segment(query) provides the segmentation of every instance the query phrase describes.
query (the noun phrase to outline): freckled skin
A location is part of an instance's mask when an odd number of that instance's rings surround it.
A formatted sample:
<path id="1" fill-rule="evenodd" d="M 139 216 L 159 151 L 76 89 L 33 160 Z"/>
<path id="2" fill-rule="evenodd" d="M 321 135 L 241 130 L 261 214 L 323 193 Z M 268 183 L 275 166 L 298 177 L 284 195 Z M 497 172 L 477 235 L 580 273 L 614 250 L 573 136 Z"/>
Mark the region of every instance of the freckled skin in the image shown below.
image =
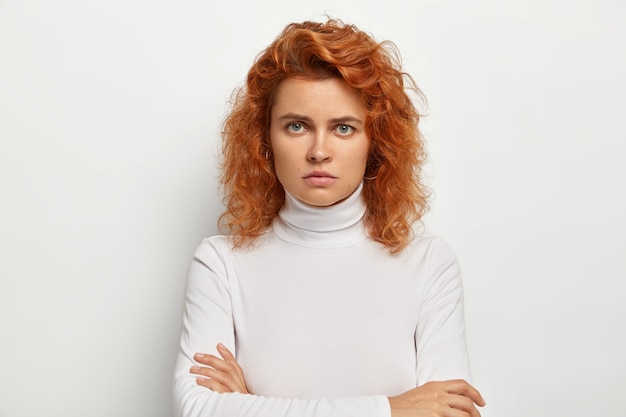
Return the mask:
<path id="1" fill-rule="evenodd" d="M 351 195 L 362 181 L 365 172 L 371 141 L 365 129 L 366 109 L 362 103 L 359 91 L 349 86 L 340 77 L 321 80 L 310 80 L 289 78 L 281 82 L 277 90 L 271 113 L 270 140 L 276 173 L 280 182 L 287 191 L 297 199 L 314 206 L 328 206 L 338 203 Z"/>

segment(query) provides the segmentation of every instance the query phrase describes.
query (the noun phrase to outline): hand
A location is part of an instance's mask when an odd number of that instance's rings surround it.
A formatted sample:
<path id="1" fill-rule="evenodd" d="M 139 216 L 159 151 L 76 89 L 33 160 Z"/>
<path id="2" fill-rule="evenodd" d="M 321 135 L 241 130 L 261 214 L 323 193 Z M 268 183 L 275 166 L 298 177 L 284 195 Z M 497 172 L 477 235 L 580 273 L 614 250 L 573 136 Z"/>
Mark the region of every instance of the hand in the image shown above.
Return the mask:
<path id="1" fill-rule="evenodd" d="M 190 373 L 202 376 L 196 379 L 197 384 L 205 387 L 220 393 L 229 393 L 236 392 L 249 394 L 245 381 L 242 369 L 239 365 L 234 356 L 225 346 L 220 343 L 217 346 L 218 351 L 222 358 L 219 358 L 213 355 L 199 353 L 194 356 L 195 361 L 207 367 L 195 366 L 191 367 Z"/>
<path id="2" fill-rule="evenodd" d="M 421 386 L 394 397 L 389 397 L 392 417 L 481 417 L 476 405 L 483 407 L 485 402 L 480 393 L 472 386 L 464 380 L 450 380 L 452 381 L 429 382 Z"/>

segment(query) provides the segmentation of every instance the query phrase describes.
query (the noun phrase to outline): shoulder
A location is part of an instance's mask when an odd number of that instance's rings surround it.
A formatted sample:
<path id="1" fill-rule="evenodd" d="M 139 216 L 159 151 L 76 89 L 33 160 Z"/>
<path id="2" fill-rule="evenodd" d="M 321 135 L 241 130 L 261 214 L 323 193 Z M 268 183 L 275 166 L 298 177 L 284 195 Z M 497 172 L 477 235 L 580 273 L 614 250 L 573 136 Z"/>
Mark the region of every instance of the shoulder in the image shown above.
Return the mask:
<path id="1" fill-rule="evenodd" d="M 421 254 L 431 260 L 447 260 L 456 262 L 456 255 L 448 243 L 444 239 L 437 235 L 433 234 L 416 234 L 405 250 L 408 256 L 415 256 Z"/>
<path id="2" fill-rule="evenodd" d="M 204 238 L 200 243 L 195 252 L 195 256 L 201 256 L 208 253 L 217 251 L 220 252 L 228 250 L 232 247 L 232 240 L 229 236 L 221 235 L 216 235 Z"/>
<path id="3" fill-rule="evenodd" d="M 452 300 L 457 300 L 462 297 L 462 282 L 460 266 L 455 253 L 447 242 L 441 237 L 434 235 L 425 235 L 415 238 L 415 247 L 421 247 L 424 252 L 423 258 L 426 276 L 426 288 L 427 300 L 432 299 L 429 297 L 446 297 L 450 296 Z"/>
<path id="4" fill-rule="evenodd" d="M 452 248 L 444 239 L 437 235 L 431 234 L 424 234 L 420 235 L 416 235 L 411 243 L 407 248 L 407 254 L 413 262 L 420 264 L 424 275 L 431 284 L 449 282 L 460 282 L 461 274 L 459 263 L 456 255 Z"/>
<path id="5" fill-rule="evenodd" d="M 249 245 L 245 245 L 241 247 L 236 247 L 233 237 L 228 235 L 216 235 L 209 237 L 203 239 L 197 248 L 194 254 L 194 259 L 206 264 L 206 261 L 214 262 L 218 260 L 224 263 L 235 257 L 258 252 L 258 249 L 265 246 L 269 243 L 269 233 L 266 231 Z"/>
<path id="6" fill-rule="evenodd" d="M 196 249 L 193 256 L 194 260 L 208 266 L 213 265 L 217 262 L 223 263 L 225 258 L 227 258 L 233 249 L 233 243 L 231 237 L 223 235 L 216 235 L 210 237 L 204 238 Z"/>

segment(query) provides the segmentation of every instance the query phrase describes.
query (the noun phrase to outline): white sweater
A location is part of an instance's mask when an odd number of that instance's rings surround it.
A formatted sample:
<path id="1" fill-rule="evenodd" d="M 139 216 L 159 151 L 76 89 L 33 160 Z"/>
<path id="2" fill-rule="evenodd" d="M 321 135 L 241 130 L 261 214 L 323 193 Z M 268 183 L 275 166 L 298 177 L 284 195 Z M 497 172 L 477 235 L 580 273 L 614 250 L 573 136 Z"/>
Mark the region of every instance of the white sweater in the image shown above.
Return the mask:
<path id="1" fill-rule="evenodd" d="M 366 236 L 362 221 L 365 208 L 360 188 L 343 203 L 325 208 L 309 207 L 287 194 L 285 205 L 269 231 L 250 249 L 233 249 L 229 237 L 215 236 L 204 240 L 196 251 L 188 277 L 182 336 L 174 377 L 174 406 L 179 417 L 389 417 L 390 411 L 387 396 L 399 394 L 431 380 L 470 379 L 470 373 L 465 341 L 462 288 L 458 265 L 452 251 L 438 238 L 417 236 L 404 251 L 396 255 Z M 194 364 L 193 355 L 198 352 L 217 354 L 216 346 L 220 341 L 233 351 L 243 369 L 248 388 L 254 395 L 216 393 L 197 384 L 189 369 Z"/>

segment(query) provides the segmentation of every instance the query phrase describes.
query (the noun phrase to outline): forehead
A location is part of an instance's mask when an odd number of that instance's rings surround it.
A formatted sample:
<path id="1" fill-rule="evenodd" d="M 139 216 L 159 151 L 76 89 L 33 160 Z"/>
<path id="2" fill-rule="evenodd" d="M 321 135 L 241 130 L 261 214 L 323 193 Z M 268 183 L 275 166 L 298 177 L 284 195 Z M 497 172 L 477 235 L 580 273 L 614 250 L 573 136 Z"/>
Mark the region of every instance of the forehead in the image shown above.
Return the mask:
<path id="1" fill-rule="evenodd" d="M 328 115 L 337 116 L 340 112 L 342 116 L 349 115 L 361 118 L 365 117 L 366 109 L 363 103 L 360 91 L 349 86 L 343 79 L 334 77 L 325 79 L 312 79 L 288 78 L 280 82 L 276 90 L 272 111 L 272 116 L 279 116 L 279 113 L 288 112 L 302 113 L 310 117 Z"/>

